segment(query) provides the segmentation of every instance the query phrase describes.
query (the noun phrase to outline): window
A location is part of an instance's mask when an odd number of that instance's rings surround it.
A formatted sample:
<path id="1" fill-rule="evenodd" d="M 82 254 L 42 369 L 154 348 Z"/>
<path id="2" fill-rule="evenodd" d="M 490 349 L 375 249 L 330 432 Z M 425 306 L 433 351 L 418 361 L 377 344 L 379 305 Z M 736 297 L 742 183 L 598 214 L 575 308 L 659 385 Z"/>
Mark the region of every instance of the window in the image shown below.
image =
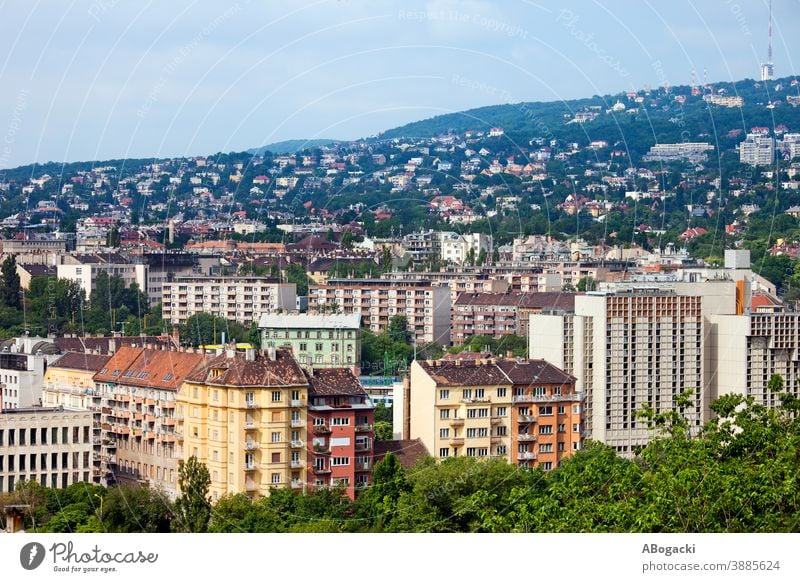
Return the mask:
<path id="1" fill-rule="evenodd" d="M 577 423 L 573 424 L 573 432 L 577 433 L 580 432 L 580 423 Z"/>
<path id="2" fill-rule="evenodd" d="M 505 407 L 498 407 L 496 410 L 496 416 L 501 417 L 505 417 L 507 413 L 507 408 Z"/>
<path id="3" fill-rule="evenodd" d="M 553 413 L 553 407 L 551 406 L 540 406 L 539 409 L 539 415 L 552 415 Z"/>
<path id="4" fill-rule="evenodd" d="M 280 463 L 281 461 L 281 453 L 279 452 L 273 452 L 271 456 L 271 462 L 274 463 Z"/>
<path id="5" fill-rule="evenodd" d="M 558 432 L 561 433 L 567 432 L 565 430 L 565 424 L 559 424 L 558 427 Z"/>
<path id="6" fill-rule="evenodd" d="M 467 410 L 467 418 L 473 419 L 471 418 L 477 418 L 477 409 L 472 408 Z"/>
<path id="7" fill-rule="evenodd" d="M 488 418 L 489 416 L 489 409 L 487 408 L 481 408 L 477 410 L 478 414 L 477 413 L 478 418 Z"/>
<path id="8" fill-rule="evenodd" d="M 473 457 L 476 456 L 477 447 L 468 447 L 466 450 L 466 455 L 469 456 Z"/>
<path id="9" fill-rule="evenodd" d="M 441 420 L 445 420 L 450 418 L 450 409 L 443 409 L 441 410 L 440 411 L 440 418 Z"/>
<path id="10" fill-rule="evenodd" d="M 552 468 L 552 462 L 548 462 L 550 461 L 546 462 L 540 463 L 540 467 L 544 470 L 551 470 Z"/>
<path id="11" fill-rule="evenodd" d="M 478 431 L 478 437 L 487 437 L 488 435 L 488 428 L 484 428 L 479 428 Z"/>
<path id="12" fill-rule="evenodd" d="M 507 434 L 507 428 L 504 426 L 498 426 L 496 429 L 496 436 L 506 436 Z"/>
<path id="13" fill-rule="evenodd" d="M 575 414 L 579 414 L 580 412 L 580 405 L 576 404 L 577 405 L 573 405 L 573 413 Z"/>
<path id="14" fill-rule="evenodd" d="M 470 389 L 464 389 L 462 392 L 462 397 L 464 400 L 468 400 L 472 398 L 472 390 Z"/>
<path id="15" fill-rule="evenodd" d="M 336 417 L 332 418 L 332 425 L 335 426 L 345 426 L 350 424 L 350 418 L 348 417 Z"/>
<path id="16" fill-rule="evenodd" d="M 553 434 L 552 425 L 540 425 L 539 428 L 539 434 L 544 435 L 546 435 Z"/>
<path id="17" fill-rule="evenodd" d="M 317 351 L 319 352 L 323 350 L 323 344 L 321 343 L 316 343 L 315 346 L 315 351 Z"/>
<path id="18" fill-rule="evenodd" d="M 546 388 L 544 387 L 535 387 L 534 390 L 534 396 L 538 396 L 538 397 L 547 395 L 546 394 Z"/>
<path id="19" fill-rule="evenodd" d="M 277 443 L 281 442 L 281 433 L 279 432 L 272 432 L 271 435 L 271 442 L 273 443 Z"/>
<path id="20" fill-rule="evenodd" d="M 466 432 L 467 439 L 468 438 L 475 438 L 477 434 L 477 429 L 475 428 L 468 428 Z"/>
<path id="21" fill-rule="evenodd" d="M 331 461 L 332 466 L 345 466 L 349 465 L 350 461 L 350 457 L 333 457 Z"/>
<path id="22" fill-rule="evenodd" d="M 279 473 L 272 473 L 271 476 L 271 483 L 274 484 L 280 484 L 281 482 L 281 474 Z"/>
<path id="23" fill-rule="evenodd" d="M 440 438 L 445 439 L 445 438 L 449 438 L 450 429 L 448 428 L 444 428 L 440 429 Z"/>
<path id="24" fill-rule="evenodd" d="M 545 444 L 540 444 L 539 447 L 539 452 L 542 453 L 548 453 L 552 452 L 552 445 L 551 443 L 547 443 Z"/>
<path id="25" fill-rule="evenodd" d="M 302 341 L 299 345 L 299 351 L 303 352 L 306 351 L 307 351 L 307 343 L 303 342 Z"/>
<path id="26" fill-rule="evenodd" d="M 565 414 L 565 406 L 558 406 L 557 408 L 557 412 L 560 416 L 561 415 Z"/>
<path id="27" fill-rule="evenodd" d="M 501 455 L 505 455 L 507 452 L 507 447 L 504 445 L 498 445 L 496 449 L 496 454 Z"/>
<path id="28" fill-rule="evenodd" d="M 558 445 L 558 451 L 561 452 L 565 451 L 565 446 L 564 442 L 559 442 Z"/>
<path id="29" fill-rule="evenodd" d="M 507 389 L 503 387 L 504 388 L 498 388 L 497 391 L 497 397 L 501 398 L 506 397 L 506 393 Z"/>
<path id="30" fill-rule="evenodd" d="M 272 391 L 272 402 L 280 402 L 281 400 L 281 392 L 279 391 Z"/>
<path id="31" fill-rule="evenodd" d="M 439 452 L 439 456 L 440 458 L 449 457 L 449 448 L 443 447 L 445 448 L 440 448 Z"/>
<path id="32" fill-rule="evenodd" d="M 443 400 L 449 399 L 449 390 L 443 389 L 442 388 L 439 392 L 439 397 L 442 401 Z"/>
<path id="33" fill-rule="evenodd" d="M 481 388 L 475 390 L 475 397 L 481 399 L 485 397 L 485 390 Z"/>

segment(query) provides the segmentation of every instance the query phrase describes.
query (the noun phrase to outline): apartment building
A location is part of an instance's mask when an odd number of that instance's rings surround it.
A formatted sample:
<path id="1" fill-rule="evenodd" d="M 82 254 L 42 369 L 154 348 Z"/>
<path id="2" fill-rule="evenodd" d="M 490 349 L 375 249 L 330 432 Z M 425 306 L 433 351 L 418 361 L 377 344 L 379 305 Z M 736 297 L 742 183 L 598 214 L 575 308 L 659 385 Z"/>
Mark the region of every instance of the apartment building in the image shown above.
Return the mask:
<path id="1" fill-rule="evenodd" d="M 497 457 L 522 466 L 540 466 L 545 469 L 556 468 L 561 460 L 580 448 L 582 435 L 582 396 L 575 391 L 575 378 L 543 360 L 492 359 L 463 359 L 413 362 L 411 368 L 410 438 L 419 438 L 435 458 L 440 459 L 462 455 L 490 458 Z"/>
<path id="2" fill-rule="evenodd" d="M 174 324 L 180 324 L 196 313 L 204 313 L 250 325 L 258 319 L 262 313 L 279 312 L 288 312 L 296 309 L 296 285 L 292 283 L 281 283 L 276 279 L 264 277 L 179 277 L 171 282 L 165 282 L 162 287 L 162 314 L 164 319 Z"/>
<path id="3" fill-rule="evenodd" d="M 76 281 L 89 298 L 96 285 L 96 280 L 99 273 L 106 273 L 109 277 L 113 276 L 122 279 L 127 288 L 135 282 L 141 291 L 145 292 L 147 288 L 148 268 L 147 264 L 137 264 L 117 253 L 93 253 L 87 254 L 61 255 L 61 264 L 56 264 L 56 273 L 58 278 Z"/>
<path id="4" fill-rule="evenodd" d="M 48 367 L 44 375 L 43 384 L 43 403 L 45 407 L 56 407 L 61 406 L 71 409 L 92 411 L 92 459 L 93 463 L 92 482 L 99 484 L 108 484 L 107 474 L 103 469 L 108 463 L 101 463 L 103 457 L 109 454 L 110 441 L 101 435 L 101 409 L 102 403 L 100 392 L 96 389 L 93 376 L 105 366 L 111 356 L 73 352 L 68 352 L 61 356 Z"/>
<path id="5" fill-rule="evenodd" d="M 58 358 L 60 350 L 51 340 L 35 336 L 24 336 L 19 338 L 12 338 L 0 342 L 0 410 L 6 410 L 16 408 L 25 408 L 42 405 L 42 387 L 43 377 L 48 363 Z"/>
<path id="6" fill-rule="evenodd" d="M 16 484 L 23 480 L 34 481 L 51 488 L 65 488 L 75 483 L 92 481 L 93 469 L 92 446 L 92 412 L 85 410 L 73 410 L 59 406 L 51 408 L 18 408 L 0 412 L 0 493 L 13 492 Z"/>
<path id="7" fill-rule="evenodd" d="M 712 144 L 701 142 L 680 142 L 682 143 L 664 144 L 656 144 L 651 147 L 648 153 L 643 157 L 643 161 L 650 162 L 669 162 L 683 160 L 687 160 L 691 162 L 702 161 L 707 159 L 707 152 L 715 150 Z"/>
<path id="8" fill-rule="evenodd" d="M 451 302 L 455 302 L 460 293 L 503 293 L 508 291 L 509 285 L 505 280 L 497 278 L 491 278 L 485 273 L 481 272 L 481 268 L 472 268 L 466 267 L 462 269 L 444 268 L 437 271 L 415 272 L 388 272 L 383 274 L 381 278 L 392 280 L 398 279 L 417 280 L 426 280 L 437 286 L 449 286 L 451 293 Z"/>
<path id="9" fill-rule="evenodd" d="M 346 366 L 358 370 L 361 356 L 361 316 L 357 314 L 316 315 L 312 314 L 262 314 L 259 323 L 262 338 L 261 347 L 288 347 L 300 363 L 318 368 L 323 367 L 339 367 Z"/>
<path id="10" fill-rule="evenodd" d="M 405 316 L 408 321 L 408 328 L 418 345 L 434 342 L 444 345 L 450 344 L 450 313 L 451 301 L 449 288 L 434 285 L 428 280 L 398 279 L 394 280 L 378 279 L 329 279 L 326 285 L 309 287 L 309 310 L 316 313 L 332 312 L 360 315 L 362 323 L 376 333 L 384 332 L 392 317 L 398 315 Z"/>
<path id="11" fill-rule="evenodd" d="M 242 354 L 228 348 L 215 355 L 206 355 L 199 366 L 187 377 L 178 394 L 180 422 L 179 438 L 183 439 L 182 453 L 184 458 L 194 456 L 208 467 L 211 476 L 210 493 L 213 499 L 229 493 L 245 492 L 252 497 L 268 495 L 271 488 L 288 487 L 302 491 L 306 485 L 306 468 L 308 380 L 290 350 L 277 348 L 259 352 L 251 349 Z"/>
<path id="12" fill-rule="evenodd" d="M 461 293 L 452 308 L 452 323 L 451 340 L 454 345 L 461 345 L 475 335 L 487 335 L 499 340 L 506 335 L 518 335 L 527 338 L 529 318 L 531 314 L 549 310 L 573 311 L 574 307 L 575 293 L 550 292 L 546 293 Z"/>
<path id="13" fill-rule="evenodd" d="M 187 252 L 173 252 L 169 253 L 145 253 L 138 259 L 148 267 L 147 285 L 145 291 L 152 304 L 162 302 L 162 293 L 163 285 L 173 281 L 178 277 L 212 276 L 219 269 L 221 257 Z"/>
<path id="14" fill-rule="evenodd" d="M 308 379 L 308 432 L 310 436 L 308 450 L 308 482 L 315 487 L 328 486 L 343 486 L 349 497 L 354 499 L 357 491 L 369 485 L 373 466 L 374 448 L 374 406 L 355 375 L 348 368 L 323 368 L 305 372 Z"/>
<path id="15" fill-rule="evenodd" d="M 779 374 L 784 382 L 784 390 L 800 398 L 800 312 L 754 312 L 741 315 L 717 315 L 710 318 L 712 330 L 710 346 L 712 369 L 710 374 L 711 388 L 716 396 L 732 393 L 754 398 L 755 402 L 770 407 L 780 403 L 775 394 L 769 390 L 768 385 L 773 374 Z"/>
<path id="16" fill-rule="evenodd" d="M 121 347 L 108 361 L 103 368 L 94 375 L 95 387 L 101 398 L 101 436 L 103 440 L 101 460 L 101 468 L 111 482 L 141 483 L 160 488 L 172 497 L 177 496 L 177 463 L 182 458 L 175 429 L 178 421 L 176 414 L 177 392 L 184 380 L 203 360 L 202 354 L 143 348 Z"/>
<path id="17" fill-rule="evenodd" d="M 739 144 L 740 163 L 747 164 L 752 166 L 765 165 L 769 165 L 773 163 L 775 159 L 775 141 L 773 137 L 768 135 L 751 133 L 747 135 L 745 140 Z"/>
<path id="18" fill-rule="evenodd" d="M 732 309 L 735 298 L 732 292 L 728 301 L 714 293 L 728 293 L 735 284 L 731 284 L 676 285 L 677 289 L 652 287 L 622 288 L 576 296 L 574 314 L 550 314 L 530 315 L 529 351 L 532 357 L 546 358 L 577 378 L 577 389 L 586 395 L 586 436 L 614 447 L 620 454 L 632 455 L 638 447 L 647 444 L 652 435 L 645 421 L 636 415 L 645 403 L 658 412 L 674 410 L 674 398 L 689 388 L 693 389 L 692 406 L 685 410 L 694 433 L 709 414 L 710 395 L 705 376 L 706 367 L 704 346 L 707 330 L 704 317 L 709 311 Z"/>

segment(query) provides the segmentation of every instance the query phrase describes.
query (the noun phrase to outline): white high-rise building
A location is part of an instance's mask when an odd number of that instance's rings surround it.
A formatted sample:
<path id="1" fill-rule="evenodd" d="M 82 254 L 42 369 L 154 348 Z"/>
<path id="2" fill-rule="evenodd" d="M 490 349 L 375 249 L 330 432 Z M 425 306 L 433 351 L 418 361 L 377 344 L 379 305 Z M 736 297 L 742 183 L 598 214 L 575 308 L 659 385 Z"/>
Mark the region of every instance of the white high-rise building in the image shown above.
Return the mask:
<path id="1" fill-rule="evenodd" d="M 773 137 L 761 134 L 748 134 L 746 140 L 739 145 L 740 161 L 742 163 L 754 166 L 763 165 L 769 165 L 774 162 L 775 146 L 775 141 Z"/>

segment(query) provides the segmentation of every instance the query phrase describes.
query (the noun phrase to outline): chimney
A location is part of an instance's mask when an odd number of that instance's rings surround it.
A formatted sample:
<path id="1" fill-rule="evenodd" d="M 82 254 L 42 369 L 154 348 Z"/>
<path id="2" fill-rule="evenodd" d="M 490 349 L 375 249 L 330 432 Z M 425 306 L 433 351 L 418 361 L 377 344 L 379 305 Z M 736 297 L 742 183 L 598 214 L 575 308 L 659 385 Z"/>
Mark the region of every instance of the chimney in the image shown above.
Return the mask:
<path id="1" fill-rule="evenodd" d="M 180 345 L 180 333 L 179 326 L 175 325 L 173 325 L 171 337 L 175 345 Z"/>
<path id="2" fill-rule="evenodd" d="M 245 357 L 246 361 L 251 361 L 249 362 L 255 361 L 255 349 L 253 348 L 247 348 L 245 351 Z"/>

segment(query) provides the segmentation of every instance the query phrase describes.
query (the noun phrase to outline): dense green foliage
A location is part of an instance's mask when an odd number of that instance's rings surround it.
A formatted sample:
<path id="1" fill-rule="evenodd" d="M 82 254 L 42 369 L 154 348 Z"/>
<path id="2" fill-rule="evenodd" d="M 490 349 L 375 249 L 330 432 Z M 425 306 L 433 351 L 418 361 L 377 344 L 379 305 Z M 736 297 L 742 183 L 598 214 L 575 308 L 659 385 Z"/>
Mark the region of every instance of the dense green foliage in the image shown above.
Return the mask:
<path id="1" fill-rule="evenodd" d="M 182 343 L 197 347 L 202 345 L 219 344 L 222 340 L 222 334 L 225 333 L 226 342 L 236 341 L 241 342 L 249 341 L 252 332 L 237 322 L 227 320 L 207 313 L 201 312 L 189 317 L 180 328 L 180 338 Z"/>
<path id="2" fill-rule="evenodd" d="M 186 461 L 179 464 L 178 484 L 181 494 L 174 504 L 175 511 L 174 530 L 186 533 L 202 533 L 207 530 L 211 514 L 211 504 L 209 494 L 209 489 L 211 480 L 209 472 L 206 466 L 198 461 L 197 457 L 192 456 Z"/>
<path id="3" fill-rule="evenodd" d="M 508 352 L 512 352 L 513 357 L 526 357 L 527 353 L 527 339 L 513 334 L 509 334 L 496 339 L 491 336 L 485 335 L 478 335 L 472 336 L 463 344 L 449 348 L 447 352 L 456 354 L 462 351 L 483 352 L 489 352 L 496 355 L 504 355 Z"/>

